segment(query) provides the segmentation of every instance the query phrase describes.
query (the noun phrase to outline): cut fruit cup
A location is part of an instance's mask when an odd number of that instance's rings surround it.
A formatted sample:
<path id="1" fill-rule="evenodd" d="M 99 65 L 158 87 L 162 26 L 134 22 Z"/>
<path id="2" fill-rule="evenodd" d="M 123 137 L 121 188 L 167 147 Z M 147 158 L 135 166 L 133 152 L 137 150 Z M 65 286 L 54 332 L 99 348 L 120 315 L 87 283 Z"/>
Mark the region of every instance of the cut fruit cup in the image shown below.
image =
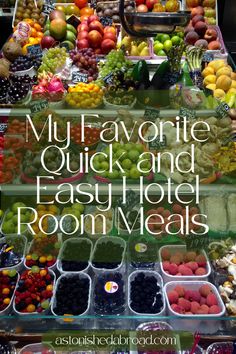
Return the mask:
<path id="1" fill-rule="evenodd" d="M 211 273 L 211 268 L 210 263 L 204 250 L 201 250 L 200 254 L 204 256 L 206 260 L 206 266 L 204 267 L 206 270 L 206 274 L 202 275 L 172 275 L 167 273 L 164 269 L 162 254 L 163 250 L 168 250 L 170 253 L 170 255 L 174 255 L 179 253 L 183 254 L 187 252 L 186 246 L 184 245 L 167 245 L 169 246 L 164 246 L 159 249 L 159 258 L 160 262 L 161 274 L 163 278 L 164 283 L 166 283 L 172 281 L 191 280 L 195 281 L 196 280 L 200 280 L 207 281 L 207 280 Z"/>
<path id="2" fill-rule="evenodd" d="M 83 316 L 88 315 L 89 313 L 90 308 L 91 304 L 91 293 L 92 281 L 90 277 L 90 276 L 85 273 L 81 272 L 79 273 L 71 272 L 69 273 L 61 275 L 58 279 L 57 279 L 53 295 L 51 308 L 52 314 L 58 319 L 56 319 L 59 323 L 63 324 L 67 323 L 72 325 L 77 323 L 81 325 L 81 327 L 83 322 L 80 317 Z M 87 300 L 88 304 L 86 310 L 82 313 L 81 314 L 74 317 L 72 314 L 64 314 L 64 316 L 59 316 L 56 312 L 55 314 L 55 309 L 57 302 L 57 296 L 56 298 L 58 288 L 62 279 L 65 278 L 69 279 L 74 277 L 76 277 L 79 279 L 88 279 L 89 281 L 89 291 Z M 67 299 L 64 300 L 67 301 Z"/>
<path id="3" fill-rule="evenodd" d="M 218 330 L 219 326 L 219 318 L 225 314 L 225 307 L 223 302 L 218 292 L 216 287 L 210 283 L 205 281 L 173 281 L 168 283 L 164 287 L 164 293 L 167 305 L 168 316 L 170 316 L 170 323 L 174 329 L 180 329 L 185 330 L 193 332 L 197 331 L 201 333 L 208 334 L 214 333 Z M 174 311 L 171 307 L 167 294 L 178 286 L 182 286 L 185 290 L 198 291 L 202 285 L 206 285 L 211 288 L 212 292 L 216 297 L 220 311 L 219 313 L 215 314 L 181 314 Z M 193 318 L 196 316 L 196 319 Z"/>
<path id="4" fill-rule="evenodd" d="M 126 243 L 122 238 L 114 236 L 103 236 L 97 240 L 95 244 L 94 249 L 92 254 L 91 267 L 95 274 L 97 274 L 104 271 L 109 272 L 109 271 L 114 272 L 119 272 L 123 273 L 125 270 L 126 266 L 125 261 L 126 247 Z M 113 268 L 105 268 L 99 267 L 94 265 L 94 257 L 96 256 L 97 248 L 101 245 L 108 242 L 112 242 L 114 244 L 118 246 L 121 246 L 123 249 L 122 255 L 119 261 L 119 263 L 118 260 L 112 261 L 112 260 L 109 254 L 109 258 L 110 259 L 105 262 L 118 263 L 117 267 Z M 104 263 L 104 262 L 105 261 L 101 262 Z"/>
<path id="5" fill-rule="evenodd" d="M 18 272 L 16 272 L 17 278 L 13 292 L 11 296 L 10 302 L 6 307 L 4 310 L 0 311 L 0 316 L 5 316 L 9 314 L 11 312 L 12 308 L 13 301 L 16 289 L 17 289 L 17 287 L 20 276 Z M 7 270 L 11 271 L 11 269 L 9 268 L 3 270 Z"/>
<path id="6" fill-rule="evenodd" d="M 47 344 L 37 343 L 33 343 L 35 344 L 31 344 L 25 345 L 21 350 L 20 348 L 19 354 L 23 354 L 30 353 L 34 354 L 35 353 L 54 354 L 56 354 L 56 353 L 53 349 L 49 344 L 45 345 Z"/>
<path id="7" fill-rule="evenodd" d="M 13 250 L 21 255 L 21 259 L 19 263 L 13 266 L 9 267 L 4 267 L 0 268 L 0 271 L 6 269 L 20 271 L 24 268 L 24 259 L 26 251 L 27 245 L 27 239 L 24 235 L 10 234 L 0 239 L 0 248 L 2 244 L 5 243 L 9 244 L 9 246 L 13 245 L 13 246 Z M 19 249 L 17 249 L 14 245 L 16 242 L 20 243 L 19 245 Z"/>
<path id="8" fill-rule="evenodd" d="M 93 246 L 92 241 L 86 238 L 69 238 L 68 240 L 64 241 L 64 242 L 60 250 L 57 261 L 57 270 L 62 274 L 66 274 L 70 272 L 83 272 L 87 273 L 89 271 L 91 264 L 91 258 Z M 79 262 L 84 263 L 84 268 L 79 271 L 74 270 L 68 271 L 64 270 L 62 261 L 64 260 L 71 261 L 68 259 L 64 259 L 64 253 L 66 249 L 70 244 L 73 248 L 73 252 L 77 249 L 78 254 L 80 254 L 80 248 L 82 243 L 87 243 L 90 248 L 90 253 L 88 259 L 81 261 L 83 260 L 74 259 L 70 260 L 75 263 L 75 261 Z M 86 265 L 87 262 L 87 267 Z"/>
<path id="9" fill-rule="evenodd" d="M 156 271 L 146 270 L 138 270 L 131 273 L 128 278 L 128 307 L 131 314 L 135 315 L 151 316 L 164 316 L 165 314 L 166 308 L 166 304 L 163 292 L 163 281 L 161 276 Z M 139 313 L 133 310 L 131 306 L 131 282 L 135 279 L 137 275 L 141 274 L 142 273 L 143 273 L 148 276 L 154 276 L 156 279 L 157 284 L 159 285 L 160 289 L 159 293 L 162 295 L 162 299 L 163 305 L 161 310 L 157 313 Z"/>
<path id="10" fill-rule="evenodd" d="M 42 313 L 36 312 L 20 312 L 17 310 L 16 309 L 15 298 L 16 300 L 16 294 L 14 297 L 13 305 L 13 309 L 14 313 L 21 316 L 36 315 L 46 315 L 50 312 L 51 308 L 51 307 L 53 296 L 51 298 L 47 299 L 49 301 L 49 305 L 48 308 L 41 312 Z M 48 272 L 50 275 L 52 279 L 52 283 L 53 289 L 55 288 L 55 284 L 56 280 L 54 272 L 50 270 L 48 270 Z M 20 277 L 18 284 L 19 287 L 19 283 L 21 279 Z M 16 290 L 17 292 L 17 287 Z"/>

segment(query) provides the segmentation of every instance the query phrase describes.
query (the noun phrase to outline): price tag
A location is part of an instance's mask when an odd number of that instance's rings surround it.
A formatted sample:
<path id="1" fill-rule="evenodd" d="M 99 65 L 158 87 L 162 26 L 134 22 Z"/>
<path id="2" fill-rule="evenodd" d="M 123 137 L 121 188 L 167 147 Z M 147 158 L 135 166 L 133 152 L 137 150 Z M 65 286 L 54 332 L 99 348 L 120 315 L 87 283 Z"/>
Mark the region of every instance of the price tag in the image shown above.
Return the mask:
<path id="1" fill-rule="evenodd" d="M 69 44 L 65 42 L 64 43 L 60 43 L 60 47 L 62 47 L 66 48 L 66 49 L 69 53 L 70 49 Z"/>
<path id="2" fill-rule="evenodd" d="M 186 117 L 187 119 L 191 120 L 196 119 L 196 111 L 183 107 L 181 107 L 179 113 L 179 117 L 182 118 Z"/>
<path id="3" fill-rule="evenodd" d="M 101 23 L 104 27 L 109 26 L 111 26 L 113 22 L 112 19 L 113 18 L 108 17 L 104 16 L 106 17 L 100 17 L 100 21 Z"/>
<path id="4" fill-rule="evenodd" d="M 40 57 L 42 56 L 42 50 L 40 45 L 39 44 L 35 44 L 35 45 L 28 46 L 27 49 L 28 54 L 33 56 Z"/>
<path id="5" fill-rule="evenodd" d="M 108 85 L 112 84 L 113 83 L 113 79 L 114 77 L 112 72 L 110 73 L 103 78 L 103 81 Z"/>
<path id="6" fill-rule="evenodd" d="M 72 73 L 72 82 L 75 83 L 81 82 L 86 83 L 88 82 L 88 75 L 84 73 L 82 73 L 78 70 L 73 70 Z"/>
<path id="7" fill-rule="evenodd" d="M 167 145 L 167 140 L 166 135 L 164 135 L 162 141 L 160 141 L 160 136 L 157 136 L 157 138 L 155 140 L 151 141 L 148 143 L 150 151 L 151 150 L 159 150 L 165 148 Z M 152 138 L 154 137 L 149 137 Z"/>
<path id="8" fill-rule="evenodd" d="M 208 63 L 214 60 L 214 56 L 213 53 L 205 52 L 203 55 L 202 61 L 206 63 Z"/>
<path id="9" fill-rule="evenodd" d="M 218 107 L 217 107 L 215 111 L 216 111 L 216 114 L 219 119 L 221 119 L 227 116 L 228 114 L 228 112 L 230 108 L 227 103 L 223 102 L 221 102 Z"/>
<path id="10" fill-rule="evenodd" d="M 136 205 L 139 203 L 139 195 L 135 193 L 132 189 L 129 189 L 126 194 L 126 202 L 125 204 L 121 203 L 123 202 L 123 198 L 121 197 L 117 199 L 116 203 L 117 207 L 121 207 L 124 212 L 126 212 L 130 210 Z"/>
<path id="11" fill-rule="evenodd" d="M 4 135 L 5 131 L 6 133 L 7 127 L 7 123 L 0 123 L 0 134 L 3 135 Z"/>
<path id="12" fill-rule="evenodd" d="M 35 101 L 31 101 L 30 104 L 30 109 L 32 114 L 33 112 L 33 114 L 41 111 L 49 107 L 47 106 L 49 105 L 47 100 L 37 100 Z"/>
<path id="13" fill-rule="evenodd" d="M 43 6 L 42 11 L 43 14 L 48 15 L 54 10 L 55 10 L 55 6 L 52 2 L 51 0 L 46 0 Z"/>
<path id="14" fill-rule="evenodd" d="M 94 9 L 96 9 L 97 5 L 97 0 L 90 0 L 90 7 Z"/>
<path id="15" fill-rule="evenodd" d="M 207 235 L 197 235 L 191 234 L 187 236 L 186 237 L 186 246 L 187 250 L 196 250 L 207 249 L 210 242 L 209 236 Z"/>
<path id="16" fill-rule="evenodd" d="M 145 109 L 144 117 L 145 119 L 150 121 L 154 121 L 159 117 L 160 111 L 160 110 L 156 108 L 149 107 Z"/>

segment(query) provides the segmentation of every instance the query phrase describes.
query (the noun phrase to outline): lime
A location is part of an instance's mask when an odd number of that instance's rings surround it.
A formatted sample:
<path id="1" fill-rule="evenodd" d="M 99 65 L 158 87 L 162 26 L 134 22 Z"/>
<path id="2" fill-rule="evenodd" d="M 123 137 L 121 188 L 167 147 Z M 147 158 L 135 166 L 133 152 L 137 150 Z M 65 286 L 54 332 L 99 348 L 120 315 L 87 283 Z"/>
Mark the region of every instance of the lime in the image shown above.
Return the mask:
<path id="1" fill-rule="evenodd" d="M 171 40 L 172 44 L 174 45 L 178 45 L 180 42 L 180 37 L 179 37 L 176 35 L 172 37 Z"/>
<path id="2" fill-rule="evenodd" d="M 106 160 L 106 157 L 102 154 L 100 154 L 99 157 L 99 162 L 102 162 Z"/>
<path id="3" fill-rule="evenodd" d="M 121 148 L 121 144 L 117 142 L 116 141 L 113 145 L 112 143 L 112 148 L 115 153 L 117 151 Z"/>
<path id="4" fill-rule="evenodd" d="M 184 38 L 184 32 L 182 31 L 180 31 L 177 33 L 178 37 L 183 38 Z"/>
<path id="5" fill-rule="evenodd" d="M 168 40 L 170 40 L 170 36 L 167 34 L 163 34 L 161 37 L 161 43 L 163 43 Z"/>
<path id="6" fill-rule="evenodd" d="M 154 53 L 157 55 L 158 52 L 164 48 L 163 44 L 162 43 L 158 41 L 159 42 L 155 42 L 154 45 L 153 49 L 154 47 Z"/>
<path id="7" fill-rule="evenodd" d="M 164 47 L 165 51 L 169 51 L 171 49 L 172 45 L 172 41 L 170 40 L 166 40 L 164 43 Z"/>
<path id="8" fill-rule="evenodd" d="M 103 172 L 103 170 L 107 171 L 109 168 L 109 163 L 106 161 L 102 161 L 104 162 L 101 162 L 100 166 L 100 170 L 102 170 Z"/>
<path id="9" fill-rule="evenodd" d="M 157 41 L 161 42 L 162 36 L 165 34 L 161 33 L 158 33 L 160 34 L 157 34 L 155 38 L 155 43 Z"/>
<path id="10" fill-rule="evenodd" d="M 128 158 L 132 161 L 134 162 L 138 160 L 140 154 L 139 151 L 132 149 L 134 150 L 130 150 L 128 153 Z"/>
<path id="11" fill-rule="evenodd" d="M 160 50 L 157 54 L 159 56 L 166 56 L 166 54 L 164 50 Z"/>
<path id="12" fill-rule="evenodd" d="M 124 144 L 124 147 L 126 151 L 127 151 L 131 150 L 134 146 L 134 144 L 130 143 L 126 143 L 128 144 Z"/>
<path id="13" fill-rule="evenodd" d="M 101 166 L 100 162 L 96 161 L 95 162 L 94 160 L 93 165 L 94 170 L 99 171 L 101 170 Z M 101 163 L 103 163 L 102 161 Z"/>
<path id="14" fill-rule="evenodd" d="M 130 169 L 132 165 L 132 161 L 130 159 L 126 159 L 122 161 L 122 164 L 121 164 L 124 169 Z"/>
<path id="15" fill-rule="evenodd" d="M 120 160 L 120 161 L 124 160 L 127 156 L 127 151 L 123 149 L 119 149 L 115 154 L 116 157 L 121 159 Z"/>
<path id="16" fill-rule="evenodd" d="M 142 144 L 136 144 L 136 146 L 135 146 L 137 150 L 141 153 L 144 151 L 144 145 Z"/>
<path id="17" fill-rule="evenodd" d="M 49 307 L 50 304 L 48 300 L 44 300 L 46 301 L 41 302 L 41 307 L 44 309 L 50 308 Z"/>
<path id="18" fill-rule="evenodd" d="M 14 215 L 15 214 L 11 211 L 7 213 L 5 219 L 6 221 L 12 219 Z M 2 209 L 1 212 L 3 213 Z M 2 217 L 2 214 L 1 215 Z"/>

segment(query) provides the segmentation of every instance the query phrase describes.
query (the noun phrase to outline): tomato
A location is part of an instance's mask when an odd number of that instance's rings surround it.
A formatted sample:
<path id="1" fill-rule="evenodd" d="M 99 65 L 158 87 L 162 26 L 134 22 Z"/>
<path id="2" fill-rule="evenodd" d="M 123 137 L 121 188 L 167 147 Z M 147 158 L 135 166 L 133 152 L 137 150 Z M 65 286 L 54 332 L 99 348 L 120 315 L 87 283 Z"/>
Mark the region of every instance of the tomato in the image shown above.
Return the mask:
<path id="1" fill-rule="evenodd" d="M 79 7 L 79 9 L 83 9 L 82 8 L 87 6 L 87 0 L 75 0 L 74 2 L 77 7 Z"/>

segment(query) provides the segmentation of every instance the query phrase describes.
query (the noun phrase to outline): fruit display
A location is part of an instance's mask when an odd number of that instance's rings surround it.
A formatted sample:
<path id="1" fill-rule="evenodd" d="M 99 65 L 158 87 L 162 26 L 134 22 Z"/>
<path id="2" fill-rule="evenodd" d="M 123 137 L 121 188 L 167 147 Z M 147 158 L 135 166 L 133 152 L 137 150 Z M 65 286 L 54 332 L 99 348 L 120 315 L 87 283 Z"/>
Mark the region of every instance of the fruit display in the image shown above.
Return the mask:
<path id="1" fill-rule="evenodd" d="M 42 268 L 51 268 L 56 262 L 59 250 L 61 246 L 60 241 L 59 243 L 57 235 L 49 235 L 45 237 L 40 235 L 38 235 L 32 242 L 30 246 L 29 251 L 26 256 L 26 260 L 25 263 L 26 267 L 33 269 L 33 267 Z"/>
<path id="2" fill-rule="evenodd" d="M 110 241 L 109 239 L 111 238 L 107 237 L 102 237 L 96 242 L 95 246 L 91 261 L 94 268 L 99 269 L 110 270 L 114 270 L 121 267 L 122 264 L 124 259 L 125 247 L 125 243 L 119 238 L 117 238 L 113 237 Z"/>
<path id="3" fill-rule="evenodd" d="M 110 17 L 114 23 L 120 23 L 119 9 L 119 5 L 118 1 L 98 1 L 96 8 L 97 15 L 101 18 L 102 17 Z M 125 7 L 125 11 L 128 12 L 134 12 L 135 8 L 135 4 L 134 1 L 126 0 L 124 5 Z"/>
<path id="4" fill-rule="evenodd" d="M 86 84 L 86 83 L 81 82 L 73 86 L 70 86 L 68 90 L 68 94 L 66 96 L 65 101 L 70 107 L 81 108 L 95 108 L 101 105 L 102 103 L 103 95 L 103 91 L 97 84 L 93 83 Z"/>
<path id="5" fill-rule="evenodd" d="M 91 288 L 91 282 L 90 277 L 85 274 L 75 274 L 71 273 L 73 274 L 64 275 L 59 278 L 56 284 L 56 288 L 54 301 L 52 305 L 52 309 L 54 314 L 59 316 L 68 315 L 72 315 L 76 316 L 84 314 L 88 309 L 90 305 L 89 300 Z"/>
<path id="6" fill-rule="evenodd" d="M 24 1 L 22 0 L 18 0 L 17 3 L 16 11 L 14 21 L 14 25 L 16 25 L 21 21 L 25 19 L 30 19 L 34 21 L 36 20 L 40 25 L 43 25 L 44 21 L 44 16 L 42 12 L 43 5 L 43 1 L 38 1 L 36 6 L 34 1 L 32 0 L 28 0 Z"/>
<path id="7" fill-rule="evenodd" d="M 126 55 L 128 55 L 132 57 L 148 57 L 151 55 L 150 50 L 150 45 L 148 40 L 144 38 L 145 39 L 136 39 L 131 37 L 127 35 L 124 35 L 122 39 L 118 44 L 119 49 L 120 48 L 124 48 Z"/>
<path id="8" fill-rule="evenodd" d="M 77 272 L 84 271 L 88 268 L 91 256 L 92 246 L 91 242 L 90 241 L 84 238 L 76 239 L 78 238 L 71 238 L 66 241 L 63 246 L 60 252 L 59 259 L 60 265 L 60 269 L 64 272 Z"/>
<path id="9" fill-rule="evenodd" d="M 1 296 L 0 303 L 0 314 L 3 311 L 11 304 L 12 298 L 14 295 L 15 289 L 17 285 L 18 277 L 18 273 L 14 270 L 3 270 L 1 271 L 0 272 L 0 292 Z"/>
<path id="10" fill-rule="evenodd" d="M 13 203 L 10 209 L 5 213 L 3 222 L 2 222 L 1 226 L 1 230 L 4 235 L 13 234 L 18 234 L 18 229 L 17 225 L 18 221 L 18 209 L 21 208 L 20 210 L 21 220 L 25 222 L 29 222 L 31 217 L 31 214 L 29 210 L 25 209 L 27 205 L 21 202 L 16 202 L 14 203 Z M 27 230 L 27 226 L 25 225 L 21 225 L 21 232 L 23 233 Z"/>
<path id="11" fill-rule="evenodd" d="M 174 46 L 178 45 L 183 42 L 184 32 L 182 31 L 177 31 L 172 34 L 171 35 L 163 33 L 157 34 L 157 35 L 154 39 L 153 48 L 154 54 L 158 56 L 166 56 L 167 52 L 171 49 L 174 44 Z"/>
<path id="12" fill-rule="evenodd" d="M 129 278 L 129 308 L 137 314 L 160 314 L 164 307 L 164 301 L 162 291 L 162 285 L 161 285 L 158 273 L 151 271 L 135 271 Z"/>
<path id="13" fill-rule="evenodd" d="M 182 284 L 179 282 L 175 282 L 175 284 L 172 282 L 167 285 L 166 290 L 166 299 L 170 308 L 173 313 L 181 314 L 186 316 L 205 315 L 214 315 L 218 314 L 222 312 L 222 304 L 219 300 L 218 295 L 214 292 L 217 291 L 213 287 L 211 283 L 205 282 L 192 283 L 196 289 L 190 287 L 186 286 L 186 282 Z M 173 286 L 173 290 L 168 290 L 171 286 Z"/>
<path id="14" fill-rule="evenodd" d="M 30 270 L 24 270 L 21 275 L 18 284 L 15 294 L 13 306 L 15 311 L 18 313 L 28 314 L 43 313 L 49 309 L 51 305 L 51 301 L 53 292 L 54 280 L 54 276 L 51 272 L 46 269 L 40 269 L 36 266 Z"/>
<path id="15" fill-rule="evenodd" d="M 95 313 L 101 315 L 115 315 L 123 313 L 125 310 L 125 304 L 126 300 L 125 291 L 125 282 L 121 273 L 116 272 L 112 273 L 104 273 L 97 276 L 95 281 L 94 290 L 94 301 L 93 299 Z"/>
<path id="16" fill-rule="evenodd" d="M 83 20 L 77 29 L 78 33 L 77 38 L 77 49 L 93 48 L 96 54 L 108 54 L 111 50 L 115 49 L 117 40 L 116 31 L 115 27 L 109 26 L 104 27 L 100 21 L 98 15 L 92 15 Z"/>

